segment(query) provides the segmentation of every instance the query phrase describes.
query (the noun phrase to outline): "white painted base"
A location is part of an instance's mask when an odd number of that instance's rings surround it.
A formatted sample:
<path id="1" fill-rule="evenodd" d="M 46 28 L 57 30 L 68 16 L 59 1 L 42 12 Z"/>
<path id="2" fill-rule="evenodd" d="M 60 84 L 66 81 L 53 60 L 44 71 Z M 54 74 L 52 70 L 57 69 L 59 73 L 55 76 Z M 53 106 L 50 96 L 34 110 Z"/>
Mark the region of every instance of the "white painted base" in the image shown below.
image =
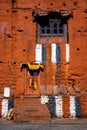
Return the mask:
<path id="1" fill-rule="evenodd" d="M 2 102 L 2 117 L 7 117 L 8 111 L 8 99 L 3 99 Z"/>

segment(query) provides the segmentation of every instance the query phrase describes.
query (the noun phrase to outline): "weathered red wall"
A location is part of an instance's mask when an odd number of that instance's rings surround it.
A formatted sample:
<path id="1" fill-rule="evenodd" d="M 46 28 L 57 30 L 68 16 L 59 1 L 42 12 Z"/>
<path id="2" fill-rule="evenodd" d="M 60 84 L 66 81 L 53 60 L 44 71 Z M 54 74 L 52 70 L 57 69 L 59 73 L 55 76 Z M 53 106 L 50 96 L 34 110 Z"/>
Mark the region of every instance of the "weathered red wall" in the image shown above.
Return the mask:
<path id="1" fill-rule="evenodd" d="M 0 3 L 0 89 L 1 87 L 0 92 L 2 92 L 6 86 L 10 86 L 12 94 L 14 95 L 13 92 L 17 95 L 21 94 L 21 96 L 24 92 L 24 72 L 20 72 L 20 63 L 32 62 L 35 61 L 35 56 L 36 34 L 36 22 L 33 22 L 34 17 L 32 15 L 32 11 L 39 8 L 42 10 L 72 10 L 73 12 L 73 18 L 68 19 L 68 32 L 69 36 L 70 54 L 70 61 L 67 65 L 65 59 L 65 39 L 49 39 L 49 44 L 47 44 L 47 60 L 50 61 L 51 51 L 51 43 L 55 42 L 56 43 L 60 42 L 61 48 L 61 64 L 58 71 L 59 71 L 58 80 L 58 93 L 54 92 L 53 88 L 56 84 L 57 77 L 56 70 L 56 64 L 52 64 L 51 62 L 47 63 L 46 76 L 45 80 L 44 77 L 44 73 L 41 72 L 40 77 L 40 84 L 44 86 L 46 80 L 47 89 L 47 93 L 50 94 L 54 93 L 64 95 L 73 95 L 77 96 L 82 95 L 87 95 L 87 50 L 86 52 L 87 44 L 86 45 L 87 37 L 87 1 L 85 0 L 75 0 L 71 1 L 67 0 L 53 0 L 55 1 L 50 0 L 44 1 L 37 0 L 30 1 L 32 0 L 15 0 L 12 4 L 12 0 L 4 0 L 6 1 L 1 0 Z M 84 97 L 81 101 L 85 101 Z M 86 113 L 84 112 L 84 107 L 83 109 L 83 113 Z"/>
<path id="2" fill-rule="evenodd" d="M 1 99 L 0 101 L 0 118 L 1 116 Z"/>

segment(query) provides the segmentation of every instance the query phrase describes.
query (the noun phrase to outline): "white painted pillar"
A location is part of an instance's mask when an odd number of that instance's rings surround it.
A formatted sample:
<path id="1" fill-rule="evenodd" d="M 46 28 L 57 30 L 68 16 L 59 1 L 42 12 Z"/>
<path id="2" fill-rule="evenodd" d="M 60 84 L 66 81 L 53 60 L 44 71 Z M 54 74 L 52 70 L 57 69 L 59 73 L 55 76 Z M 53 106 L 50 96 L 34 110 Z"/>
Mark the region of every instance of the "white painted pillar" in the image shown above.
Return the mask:
<path id="1" fill-rule="evenodd" d="M 51 61 L 54 63 L 56 63 L 56 44 L 52 44 L 52 48 Z"/>
<path id="2" fill-rule="evenodd" d="M 60 53 L 60 44 L 53 43 L 52 46 L 51 57 L 51 61 L 54 63 L 60 63 L 60 56 L 61 58 Z"/>
<path id="3" fill-rule="evenodd" d="M 66 44 L 66 62 L 67 64 L 70 60 L 70 49 L 69 44 Z"/>
<path id="4" fill-rule="evenodd" d="M 58 117 L 62 117 L 63 116 L 62 103 L 62 96 L 55 96 L 56 109 L 56 116 Z"/>
<path id="5" fill-rule="evenodd" d="M 5 87 L 4 90 L 4 97 L 10 97 L 10 87 Z"/>
<path id="6" fill-rule="evenodd" d="M 5 117 L 7 116 L 8 112 L 8 100 L 10 99 L 5 99 L 11 96 L 10 95 L 10 87 L 5 87 L 4 90 L 4 99 L 2 99 L 2 116 Z"/>
<path id="7" fill-rule="evenodd" d="M 70 96 L 70 115 L 71 117 L 75 117 L 76 115 L 76 110 L 75 101 L 75 97 L 74 96 Z"/>
<path id="8" fill-rule="evenodd" d="M 49 97 L 47 96 L 43 96 L 45 95 L 41 96 L 41 104 L 45 104 L 48 103 L 49 99 Z"/>
<path id="9" fill-rule="evenodd" d="M 8 99 L 3 99 L 2 102 L 2 117 L 6 117 L 8 113 Z"/>
<path id="10" fill-rule="evenodd" d="M 36 44 L 36 62 L 42 63 L 42 44 Z"/>

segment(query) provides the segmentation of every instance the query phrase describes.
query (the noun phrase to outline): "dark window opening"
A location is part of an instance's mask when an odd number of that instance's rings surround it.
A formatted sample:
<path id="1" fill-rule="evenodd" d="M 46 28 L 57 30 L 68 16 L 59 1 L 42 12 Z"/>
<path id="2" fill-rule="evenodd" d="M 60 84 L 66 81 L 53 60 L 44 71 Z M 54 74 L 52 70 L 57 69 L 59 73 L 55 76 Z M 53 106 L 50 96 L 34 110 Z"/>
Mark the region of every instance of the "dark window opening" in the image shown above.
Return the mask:
<path id="1" fill-rule="evenodd" d="M 62 20 L 56 20 L 58 19 L 54 20 L 50 20 L 47 24 L 43 25 L 40 25 L 38 22 L 38 26 L 39 36 L 42 37 L 51 36 L 49 37 L 54 36 L 64 36 L 64 24 L 60 21 Z"/>
<path id="2" fill-rule="evenodd" d="M 45 64 L 46 62 L 46 46 L 44 45 L 42 45 L 42 63 Z"/>

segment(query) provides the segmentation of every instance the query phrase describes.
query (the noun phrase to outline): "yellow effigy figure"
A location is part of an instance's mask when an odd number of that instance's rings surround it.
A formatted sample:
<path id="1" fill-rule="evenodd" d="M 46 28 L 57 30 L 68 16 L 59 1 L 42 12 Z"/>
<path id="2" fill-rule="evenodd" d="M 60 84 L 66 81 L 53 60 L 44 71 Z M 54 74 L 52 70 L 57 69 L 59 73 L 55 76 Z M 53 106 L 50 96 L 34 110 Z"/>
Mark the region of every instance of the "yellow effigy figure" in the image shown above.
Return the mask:
<path id="1" fill-rule="evenodd" d="M 37 84 L 35 79 L 34 82 L 34 86 L 33 86 L 36 91 L 37 88 Z"/>
<path id="2" fill-rule="evenodd" d="M 29 73 L 31 77 L 30 77 L 28 86 L 30 86 L 28 87 L 32 89 L 33 92 L 33 90 L 37 90 L 38 85 L 36 77 L 39 75 L 40 71 L 42 71 L 43 72 L 45 67 L 44 64 L 38 63 L 22 63 L 20 64 L 21 72 L 25 67 L 26 69 Z"/>
<path id="3" fill-rule="evenodd" d="M 35 91 L 37 88 L 37 84 L 35 79 L 33 78 L 31 79 L 30 77 L 30 87 L 34 89 Z"/>

